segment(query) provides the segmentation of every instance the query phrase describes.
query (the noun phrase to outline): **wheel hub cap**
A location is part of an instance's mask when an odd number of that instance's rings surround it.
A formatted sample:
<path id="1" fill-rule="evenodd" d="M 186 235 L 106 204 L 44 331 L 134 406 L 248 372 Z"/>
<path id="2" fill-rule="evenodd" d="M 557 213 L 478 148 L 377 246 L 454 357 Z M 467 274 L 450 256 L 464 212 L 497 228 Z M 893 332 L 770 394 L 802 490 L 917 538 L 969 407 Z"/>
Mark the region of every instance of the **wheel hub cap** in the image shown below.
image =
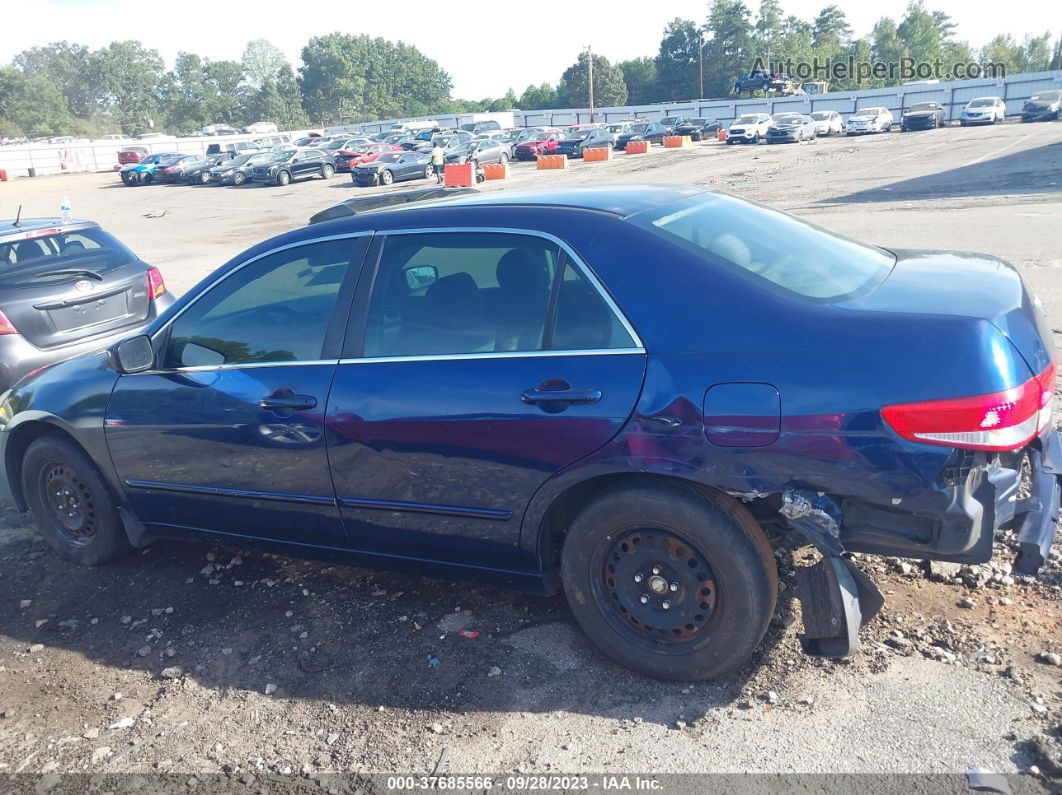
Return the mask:
<path id="1" fill-rule="evenodd" d="M 97 516 L 91 493 L 77 471 L 64 464 L 53 464 L 42 471 L 43 491 L 47 508 L 62 530 L 76 542 L 83 543 L 95 536 L 97 526 Z"/>

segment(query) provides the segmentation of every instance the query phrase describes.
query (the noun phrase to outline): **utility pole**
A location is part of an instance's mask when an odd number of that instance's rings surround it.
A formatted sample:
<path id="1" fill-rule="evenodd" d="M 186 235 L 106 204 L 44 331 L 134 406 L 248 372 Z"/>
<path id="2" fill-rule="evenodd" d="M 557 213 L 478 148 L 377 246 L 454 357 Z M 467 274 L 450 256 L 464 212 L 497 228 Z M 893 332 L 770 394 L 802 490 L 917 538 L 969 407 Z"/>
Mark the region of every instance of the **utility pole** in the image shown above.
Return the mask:
<path id="1" fill-rule="evenodd" d="M 594 117 L 594 97 L 593 74 L 593 58 L 591 46 L 587 44 L 586 51 L 588 58 L 588 83 L 589 103 L 590 123 L 593 123 Z"/>

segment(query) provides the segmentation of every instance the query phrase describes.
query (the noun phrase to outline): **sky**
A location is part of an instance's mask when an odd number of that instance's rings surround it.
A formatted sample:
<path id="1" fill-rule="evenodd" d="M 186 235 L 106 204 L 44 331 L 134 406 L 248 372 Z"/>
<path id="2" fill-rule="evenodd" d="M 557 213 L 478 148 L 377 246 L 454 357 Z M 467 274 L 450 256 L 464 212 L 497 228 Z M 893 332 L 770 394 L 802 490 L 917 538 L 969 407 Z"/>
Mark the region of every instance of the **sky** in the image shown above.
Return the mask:
<path id="1" fill-rule="evenodd" d="M 256 0 L 178 0 L 162 3 L 152 0 L 0 0 L 0 63 L 5 63 L 23 49 L 65 39 L 97 48 L 117 39 L 134 38 L 159 51 L 169 67 L 181 49 L 213 59 L 238 60 L 247 41 L 263 37 L 279 47 L 297 67 L 302 46 L 313 36 L 337 32 L 404 40 L 437 61 L 453 78 L 453 96 L 468 99 L 502 96 L 510 86 L 519 95 L 528 84 L 555 83 L 586 45 L 613 61 L 656 54 L 665 24 L 676 16 L 702 22 L 707 14 L 708 0 L 671 0 L 659 3 L 627 0 L 609 4 L 540 0 L 488 0 L 482 3 L 360 0 L 315 5 L 302 10 L 297 3 Z M 1009 33 L 1020 41 L 1027 34 L 1042 34 L 1053 21 L 1053 38 L 1062 33 L 1062 19 L 1055 4 L 1041 0 L 1011 0 L 1005 3 L 963 0 L 926 0 L 927 8 L 947 12 L 957 24 L 956 36 L 978 47 L 1000 33 Z M 900 20 L 909 0 L 781 0 L 785 13 L 811 20 L 830 2 L 843 8 L 857 36 L 867 34 L 882 15 Z M 755 13 L 759 0 L 745 0 Z M 454 11 L 465 6 L 467 15 Z"/>

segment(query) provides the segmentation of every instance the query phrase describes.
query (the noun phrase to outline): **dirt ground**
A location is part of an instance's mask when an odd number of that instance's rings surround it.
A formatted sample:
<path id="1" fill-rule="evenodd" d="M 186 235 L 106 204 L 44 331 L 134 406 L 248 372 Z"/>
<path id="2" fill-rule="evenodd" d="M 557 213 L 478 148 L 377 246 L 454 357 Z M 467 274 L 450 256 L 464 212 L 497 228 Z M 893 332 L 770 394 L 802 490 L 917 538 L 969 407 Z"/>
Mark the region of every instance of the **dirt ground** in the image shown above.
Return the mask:
<path id="1" fill-rule="evenodd" d="M 992 566 L 965 568 L 859 556 L 886 596 L 886 610 L 863 631 L 863 651 L 848 661 L 805 658 L 798 647 L 799 608 L 793 596 L 792 562 L 810 553 L 788 537 L 776 539 L 783 588 L 775 621 L 758 654 L 741 672 L 718 682 L 688 685 L 644 679 L 608 662 L 581 636 L 563 600 L 222 548 L 162 542 L 103 570 L 71 569 L 50 553 L 22 515 L 0 505 L 0 789 L 65 789 L 121 789 L 133 774 L 165 775 L 179 787 L 263 791 L 280 787 L 348 791 L 387 787 L 370 773 L 538 774 L 585 773 L 876 773 L 870 786 L 915 791 L 964 791 L 966 771 L 978 767 L 1008 775 L 1014 791 L 1048 791 L 1062 782 L 1062 566 L 1057 549 L 1042 579 L 1013 576 L 1011 540 L 1001 537 Z M 1015 261 L 1062 331 L 1062 123 L 822 139 L 815 144 L 766 147 L 703 144 L 548 172 L 514 163 L 512 180 L 488 189 L 614 182 L 692 183 L 727 190 L 784 208 L 842 233 L 885 246 L 981 250 Z M 53 214 L 67 196 L 76 216 L 93 217 L 162 270 L 172 291 L 181 292 L 250 244 L 305 222 L 312 213 L 360 192 L 344 175 L 280 188 L 123 187 L 114 174 L 41 178 L 0 184 L 0 216 Z M 710 788 L 704 779 L 678 779 L 697 792 Z"/>

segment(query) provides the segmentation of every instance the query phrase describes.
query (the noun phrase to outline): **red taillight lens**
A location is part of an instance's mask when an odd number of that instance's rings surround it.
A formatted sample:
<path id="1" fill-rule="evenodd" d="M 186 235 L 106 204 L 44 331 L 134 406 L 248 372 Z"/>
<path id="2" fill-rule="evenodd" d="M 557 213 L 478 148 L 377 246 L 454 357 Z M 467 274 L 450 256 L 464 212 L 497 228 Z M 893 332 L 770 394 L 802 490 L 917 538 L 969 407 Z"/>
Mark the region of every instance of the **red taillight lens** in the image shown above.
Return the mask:
<path id="1" fill-rule="evenodd" d="M 18 332 L 14 325 L 9 321 L 2 311 L 0 311 L 0 335 L 9 335 L 18 334 Z"/>
<path id="2" fill-rule="evenodd" d="M 155 267 L 153 266 L 148 268 L 147 277 L 149 299 L 154 300 L 166 293 L 166 288 L 162 273 Z"/>
<path id="3" fill-rule="evenodd" d="M 1025 446 L 1051 422 L 1057 365 L 1052 364 L 1041 373 L 1015 388 L 980 396 L 891 405 L 882 409 L 881 414 L 888 426 L 904 439 L 915 442 L 961 448 L 1000 451 L 1013 451 Z"/>

